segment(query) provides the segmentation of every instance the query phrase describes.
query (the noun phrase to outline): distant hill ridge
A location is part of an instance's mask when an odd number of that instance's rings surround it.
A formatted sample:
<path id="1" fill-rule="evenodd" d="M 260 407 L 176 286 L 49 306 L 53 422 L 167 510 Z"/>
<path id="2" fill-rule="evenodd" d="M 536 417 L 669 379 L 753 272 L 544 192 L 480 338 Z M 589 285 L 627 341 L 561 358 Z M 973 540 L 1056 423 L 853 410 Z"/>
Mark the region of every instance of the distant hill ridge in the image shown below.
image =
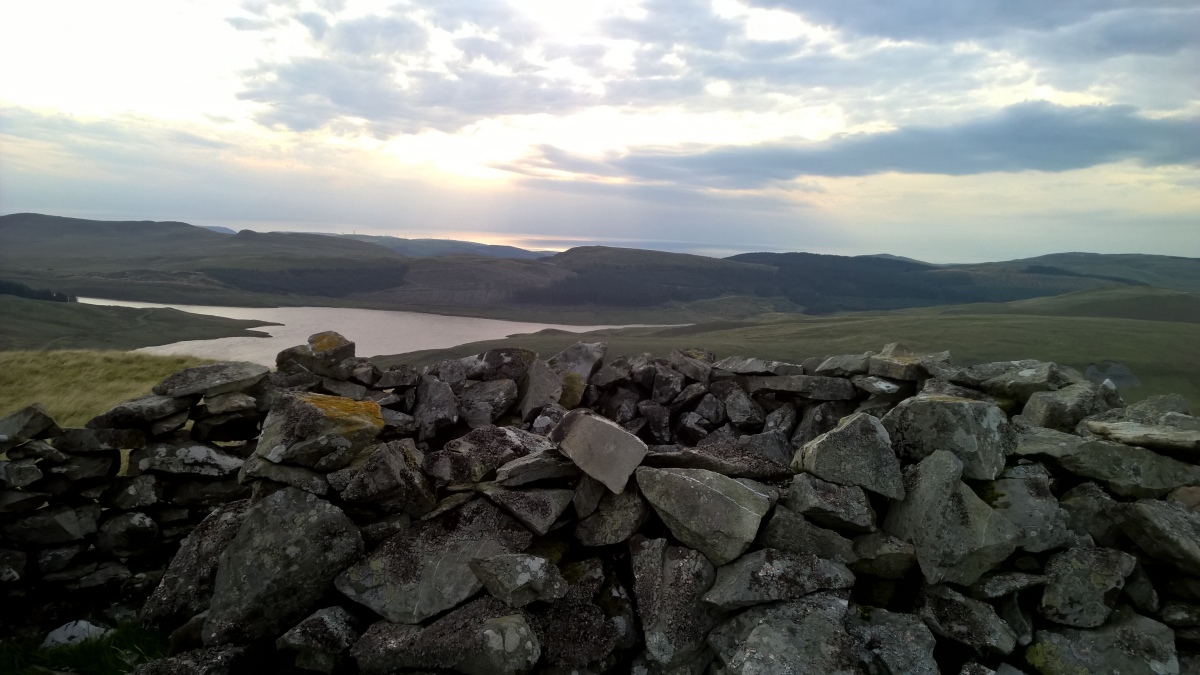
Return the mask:
<path id="1" fill-rule="evenodd" d="M 358 235 L 242 231 L 231 235 L 178 222 L 110 222 L 30 214 L 0 215 L 0 278 L 69 294 L 155 302 L 234 305 L 327 304 L 520 318 L 523 312 L 555 312 L 581 310 L 646 312 L 661 322 L 653 310 L 669 311 L 676 322 L 746 317 L 771 312 L 815 314 L 1020 300 L 1106 287 L 1145 286 L 1200 293 L 1200 260 L 1173 256 L 1063 253 L 1022 260 L 966 265 L 936 265 L 891 255 L 843 256 L 808 253 L 747 253 L 722 259 L 689 254 L 588 245 L 553 254 L 467 242 Z"/>

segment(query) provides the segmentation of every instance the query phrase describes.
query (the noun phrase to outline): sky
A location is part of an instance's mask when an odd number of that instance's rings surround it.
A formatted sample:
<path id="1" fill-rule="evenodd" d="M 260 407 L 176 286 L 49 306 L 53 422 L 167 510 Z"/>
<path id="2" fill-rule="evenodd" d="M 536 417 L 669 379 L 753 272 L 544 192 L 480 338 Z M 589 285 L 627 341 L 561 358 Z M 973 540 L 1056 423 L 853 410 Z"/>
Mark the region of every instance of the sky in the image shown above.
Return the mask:
<path id="1" fill-rule="evenodd" d="M 181 221 L 239 229 L 344 232 L 467 239 L 551 250 L 592 243 L 719 255 L 792 250 L 845 254 L 891 253 L 937 262 L 1002 260 L 1066 251 L 1151 253 L 1200 257 L 1200 0 L 893 0 L 869 3 L 840 0 L 294 0 L 42 0 L 0 3 L 0 213 L 31 212 L 100 219 Z"/>

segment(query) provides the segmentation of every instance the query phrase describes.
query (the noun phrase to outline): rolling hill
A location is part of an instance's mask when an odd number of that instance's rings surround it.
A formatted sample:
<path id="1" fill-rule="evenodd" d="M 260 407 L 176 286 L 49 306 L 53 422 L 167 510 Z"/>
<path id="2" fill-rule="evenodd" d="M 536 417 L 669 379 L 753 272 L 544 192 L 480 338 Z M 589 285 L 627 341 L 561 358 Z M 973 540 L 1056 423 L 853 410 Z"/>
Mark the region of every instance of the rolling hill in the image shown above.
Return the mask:
<path id="1" fill-rule="evenodd" d="M 511 246 L 484 244 L 466 241 L 445 239 L 410 239 L 390 236 L 360 235 L 336 235 L 359 241 L 371 243 L 384 247 L 406 256 L 419 258 L 464 255 L 531 260 L 551 256 L 554 252 L 534 251 Z"/>

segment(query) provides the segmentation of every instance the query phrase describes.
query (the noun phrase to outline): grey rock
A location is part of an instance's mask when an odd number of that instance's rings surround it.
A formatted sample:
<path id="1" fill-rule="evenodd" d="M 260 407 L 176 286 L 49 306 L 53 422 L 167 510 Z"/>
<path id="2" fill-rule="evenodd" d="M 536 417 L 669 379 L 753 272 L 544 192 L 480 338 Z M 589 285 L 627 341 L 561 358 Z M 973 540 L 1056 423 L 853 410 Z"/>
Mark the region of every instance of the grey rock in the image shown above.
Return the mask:
<path id="1" fill-rule="evenodd" d="M 863 354 L 853 354 L 833 356 L 827 358 L 820 363 L 814 371 L 815 375 L 835 377 L 847 377 L 867 373 L 869 369 L 870 357 L 875 353 L 867 352 Z"/>
<path id="2" fill-rule="evenodd" d="M 347 661 L 350 649 L 360 636 L 359 621 L 342 607 L 333 606 L 317 610 L 277 639 L 275 644 L 277 650 L 292 650 L 296 652 L 295 666 L 299 669 L 331 674 Z"/>
<path id="3" fill-rule="evenodd" d="M 1014 631 L 998 616 L 993 608 L 986 603 L 966 597 L 943 584 L 923 587 L 913 612 L 924 621 L 934 633 L 980 650 L 984 649 L 1004 655 L 1010 654 L 1016 647 L 1017 637 Z"/>
<path id="4" fill-rule="evenodd" d="M 649 400 L 637 402 L 636 407 L 639 414 L 646 420 L 650 436 L 655 443 L 664 444 L 671 442 L 671 414 L 669 409 L 662 405 Z M 715 399 L 706 394 L 706 399 L 711 398 L 715 403 Z"/>
<path id="5" fill-rule="evenodd" d="M 671 403 L 681 394 L 684 388 L 686 379 L 683 374 L 663 365 L 656 365 L 654 383 L 651 394 L 651 401 L 664 405 Z"/>
<path id="6" fill-rule="evenodd" d="M 705 395 L 697 405 L 695 412 L 711 424 L 716 425 L 724 424 L 728 419 L 726 413 L 725 404 L 710 393 Z"/>
<path id="7" fill-rule="evenodd" d="M 203 405 L 210 415 L 220 415 L 225 413 L 257 410 L 257 402 L 255 398 L 243 392 L 233 392 L 206 398 Z M 159 417 L 164 417 L 177 411 Z"/>
<path id="8" fill-rule="evenodd" d="M 1021 530 L 1021 535 L 1017 542 L 1018 547 L 1029 552 L 1040 552 L 1063 547 L 1079 538 L 1070 527 L 1070 514 L 1060 506 L 1050 490 L 1050 474 L 1041 465 L 1021 465 L 1007 469 L 1000 478 L 985 485 L 980 489 L 987 503 Z"/>
<path id="9" fill-rule="evenodd" d="M 784 467 L 789 465 L 795 453 L 795 448 L 788 442 L 788 433 L 781 428 L 769 429 L 772 412 L 768 417 L 768 421 L 764 426 L 764 432 L 759 434 L 748 434 L 741 437 L 737 440 L 738 446 L 763 457 L 775 464 Z M 776 411 L 795 410 L 790 406 L 785 406 Z"/>
<path id="10" fill-rule="evenodd" d="M 333 396 L 345 398 L 353 400 L 361 400 L 367 397 L 367 387 L 354 382 L 340 380 L 327 377 L 322 377 L 319 389 L 325 393 Z"/>
<path id="11" fill-rule="evenodd" d="M 326 475 L 330 485 L 342 499 L 351 502 L 378 504 L 386 504 L 392 512 L 401 509 L 413 515 L 428 513 L 436 504 L 436 494 L 428 479 L 422 472 L 423 457 L 410 438 L 378 445 L 367 455 L 353 465 Z"/>
<path id="12" fill-rule="evenodd" d="M 855 578 L 852 572 L 841 563 L 807 554 L 798 554 L 767 548 L 747 554 L 729 564 L 718 567 L 716 579 L 712 587 L 703 597 L 704 601 L 726 611 L 779 600 L 795 600 L 817 591 L 847 589 L 854 585 Z"/>
<path id="13" fill-rule="evenodd" d="M 152 443 L 148 445 L 138 462 L 138 467 L 141 472 L 154 472 L 174 475 L 197 476 L 216 478 L 226 477 L 237 473 L 243 465 L 242 459 L 224 452 L 213 446 L 193 441 L 180 440 Z"/>
<path id="14" fill-rule="evenodd" d="M 133 671 L 134 675 L 229 675 L 237 671 L 247 662 L 246 647 L 228 646 L 202 648 L 189 651 L 170 657 L 155 660 L 139 666 Z"/>
<path id="15" fill-rule="evenodd" d="M 679 443 L 689 446 L 696 446 L 707 436 L 711 426 L 700 414 L 693 412 L 687 412 L 680 416 L 675 428 L 675 437 Z"/>
<path id="16" fill-rule="evenodd" d="M 94 505 L 82 506 L 75 509 L 65 505 L 59 505 L 45 508 L 3 526 L 0 530 L 7 538 L 15 542 L 40 546 L 69 543 L 82 540 L 97 531 L 97 522 L 100 516 L 100 508 Z"/>
<path id="17" fill-rule="evenodd" d="M 797 554 L 811 554 L 848 564 L 855 564 L 858 559 L 853 542 L 837 532 L 816 526 L 809 522 L 801 515 L 779 504 L 763 529 L 758 541 L 765 547 Z"/>
<path id="18" fill-rule="evenodd" d="M 198 402 L 199 396 L 174 397 L 151 395 L 122 403 L 88 421 L 85 425 L 89 428 L 117 428 L 142 426 L 189 409 Z"/>
<path id="19" fill-rule="evenodd" d="M 878 675 L 936 675 L 940 672 L 934 657 L 935 638 L 928 628 L 918 617 L 908 614 L 896 613 L 873 607 L 852 606 L 847 614 L 846 621 L 847 630 L 857 649 L 862 666 L 867 673 Z"/>
<path id="20" fill-rule="evenodd" d="M 672 369 L 682 374 L 691 380 L 702 383 L 708 382 L 711 376 L 712 364 L 700 360 L 687 355 L 678 350 L 673 350 L 669 355 L 669 362 Z"/>
<path id="21" fill-rule="evenodd" d="M 607 488 L 597 480 L 583 473 L 576 485 L 573 498 L 573 503 L 577 517 L 585 518 L 594 513 L 600 501 L 607 492 Z"/>
<path id="22" fill-rule="evenodd" d="M 448 514 L 422 523 L 385 541 L 380 547 L 345 570 L 335 581 L 336 588 L 350 599 L 362 604 L 395 623 L 415 624 L 458 605 L 479 591 L 482 584 L 468 566 L 471 560 L 524 550 L 531 542 L 531 534 L 489 502 L 477 499 Z"/>
<path id="23" fill-rule="evenodd" d="M 180 625 L 189 618 L 207 610 L 212 593 L 220 556 L 239 531 L 250 508 L 249 500 L 242 500 L 218 507 L 211 513 L 184 539 L 158 585 L 147 600 L 141 611 L 141 619 L 150 625 L 171 628 Z"/>
<path id="24" fill-rule="evenodd" d="M 1026 402 L 1035 392 L 1056 390 L 1081 380 L 1069 371 L 1056 364 L 1023 361 L 999 364 L 1006 367 L 998 374 L 978 382 L 962 381 L 957 383 L 977 387 L 994 396 L 1010 399 L 1022 403 Z M 975 368 L 984 368 L 993 364 L 985 364 Z"/>
<path id="25" fill-rule="evenodd" d="M 136 429 L 104 429 L 68 428 L 62 430 L 62 434 L 53 440 L 53 444 L 56 449 L 63 452 L 84 454 L 93 453 L 110 453 L 117 450 L 141 448 L 145 446 L 145 438 L 143 433 Z"/>
<path id="26" fill-rule="evenodd" d="M 552 403 L 542 408 L 536 415 L 534 419 L 530 424 L 530 432 L 540 435 L 548 435 L 568 411 L 556 403 Z"/>
<path id="27" fill-rule="evenodd" d="M 141 512 L 131 512 L 117 515 L 105 521 L 100 527 L 95 542 L 96 549 L 118 557 L 123 558 L 146 552 L 155 545 L 159 529 L 153 519 Z"/>
<path id="28" fill-rule="evenodd" d="M 1016 572 L 1002 572 L 986 575 L 969 587 L 970 596 L 980 600 L 994 600 L 1030 588 L 1046 584 L 1048 580 L 1047 576 Z"/>
<path id="29" fill-rule="evenodd" d="M 153 388 L 153 393 L 158 395 L 178 398 L 199 394 L 208 397 L 246 389 L 254 385 L 266 376 L 270 369 L 263 365 L 246 362 L 223 362 L 181 370 L 169 376 Z"/>
<path id="30" fill-rule="evenodd" d="M 380 377 L 373 385 L 375 388 L 385 390 L 399 388 L 417 386 L 421 375 L 412 366 L 405 364 L 390 367 L 389 369 L 380 373 Z"/>
<path id="31" fill-rule="evenodd" d="M 794 403 L 787 402 L 766 416 L 764 423 L 763 433 L 777 432 L 782 435 L 786 443 L 795 430 L 800 418 L 800 413 Z"/>
<path id="32" fill-rule="evenodd" d="M 1131 555 L 1114 549 L 1094 548 L 1075 548 L 1050 556 L 1045 567 L 1047 579 L 1038 611 L 1051 621 L 1075 627 L 1092 628 L 1102 625 L 1112 611 L 1124 585 L 1125 578 L 1133 571 L 1137 559 Z"/>
<path id="33" fill-rule="evenodd" d="M 630 542 L 635 596 L 645 638 L 646 658 L 662 669 L 668 670 L 687 664 L 706 651 L 705 637 L 720 619 L 720 613 L 710 604 L 702 602 L 703 596 L 711 587 L 716 577 L 715 567 L 699 552 L 684 547 L 668 546 L 666 539 L 647 539 L 638 537 Z"/>
<path id="34" fill-rule="evenodd" d="M 601 482 L 612 492 L 619 493 L 623 491 L 630 475 L 641 462 L 647 451 L 645 443 L 616 424 L 581 408 L 568 413 L 550 435 L 550 440 L 557 443 L 564 455 L 570 458 L 583 472 Z"/>
<path id="35" fill-rule="evenodd" d="M 181 430 L 190 418 L 190 411 L 182 411 L 174 415 L 154 421 L 150 426 L 150 436 L 155 437 L 163 436 Z"/>
<path id="36" fill-rule="evenodd" d="M 544 480 L 559 478 L 571 478 L 579 475 L 579 469 L 574 463 L 560 454 L 556 448 L 547 447 L 505 463 L 497 469 L 496 480 L 499 484 L 509 487 L 516 487 Z"/>
<path id="37" fill-rule="evenodd" d="M 628 382 L 632 374 L 632 370 L 628 359 L 624 357 L 618 357 L 610 362 L 602 363 L 589 380 L 589 384 L 602 388 L 607 388 Z"/>
<path id="38" fill-rule="evenodd" d="M 16 447 L 9 450 L 5 453 L 10 461 L 14 461 L 26 459 L 34 459 L 41 460 L 51 463 L 59 463 L 67 460 L 67 455 L 43 440 L 29 440 Z"/>
<path id="39" fill-rule="evenodd" d="M 434 437 L 440 429 L 455 424 L 459 420 L 458 402 L 450 385 L 434 377 L 424 376 L 417 388 L 417 402 L 412 414 L 417 422 L 422 440 Z"/>
<path id="40" fill-rule="evenodd" d="M 101 640 L 113 631 L 83 620 L 69 622 L 49 632 L 40 646 L 44 649 L 55 648 L 80 644 L 85 642 Z"/>
<path id="41" fill-rule="evenodd" d="M 539 536 L 545 535 L 570 504 L 574 495 L 573 491 L 564 489 L 511 489 L 493 485 L 488 485 L 481 490 L 485 497 L 506 511 L 525 527 Z"/>
<path id="42" fill-rule="evenodd" d="M 1159 595 L 1147 572 L 1139 562 L 1135 567 L 1133 572 L 1126 578 L 1122 597 L 1139 612 L 1153 614 L 1160 610 L 1161 604 Z"/>
<path id="43" fill-rule="evenodd" d="M 45 473 L 50 476 L 56 477 L 70 482 L 74 489 L 104 479 L 115 473 L 116 458 L 111 456 L 70 456 L 66 462 L 48 467 Z"/>
<path id="44" fill-rule="evenodd" d="M 575 538 L 585 546 L 604 546 L 616 544 L 628 539 L 642 526 L 649 514 L 649 507 L 635 486 L 627 486 L 626 490 L 619 494 L 608 492 L 601 498 L 595 511 L 590 515 L 582 519 L 575 528 Z"/>
<path id="45" fill-rule="evenodd" d="M 708 389 L 707 384 L 697 382 L 688 385 L 680 392 L 670 404 L 674 409 L 685 408 L 689 407 L 696 403 L 708 394 Z"/>
<path id="46" fill-rule="evenodd" d="M 62 431 L 42 405 L 34 403 L 0 420 L 0 453 L 5 452 L 32 439 L 48 438 L 60 435 Z"/>
<path id="47" fill-rule="evenodd" d="M 1180 672 L 1175 646 L 1175 634 L 1170 628 L 1158 622 L 1123 609 L 1117 609 L 1107 624 L 1097 629 L 1075 629 L 1041 630 L 1036 633 L 1034 642 L 1025 653 L 1026 660 L 1044 675 L 1072 675 L 1076 673 L 1118 673 L 1122 675 L 1168 675 Z"/>
<path id="48" fill-rule="evenodd" d="M 252 455 L 243 464 L 238 477 L 238 482 L 242 484 L 249 484 L 255 479 L 260 479 L 294 487 L 319 496 L 327 495 L 330 487 L 326 475 L 311 469 L 295 466 L 276 464 L 256 455 Z"/>
<path id="49" fill-rule="evenodd" d="M 1188 453 L 1193 456 L 1200 452 L 1200 429 L 1179 428 L 1168 426 L 1154 426 L 1139 424 L 1135 422 L 1114 422 L 1086 421 L 1085 425 L 1088 431 L 1104 438 L 1121 443 L 1155 449 Z"/>
<path id="50" fill-rule="evenodd" d="M 726 417 L 730 423 L 739 428 L 746 430 L 752 430 L 761 426 L 765 420 L 765 413 L 760 405 L 756 402 L 742 389 L 731 382 L 721 382 L 713 384 L 710 388 L 710 393 L 723 404 Z"/>
<path id="51" fill-rule="evenodd" d="M 424 469 L 430 476 L 447 483 L 467 483 L 481 481 L 493 471 L 518 458 L 554 449 L 554 445 L 547 438 L 511 427 L 488 426 L 473 430 L 464 436 L 446 443 L 442 449 L 425 455 Z"/>
<path id="52" fill-rule="evenodd" d="M 752 357 L 730 356 L 715 363 L 712 367 L 716 369 L 739 375 L 773 374 L 781 362 Z"/>
<path id="53" fill-rule="evenodd" d="M 526 619 L 493 598 L 485 597 L 464 606 L 440 618 L 424 628 L 381 621 L 371 626 L 351 649 L 351 653 L 363 675 L 382 675 L 400 670 L 422 669 L 426 672 L 451 670 L 468 675 L 517 675 L 529 672 L 541 657 L 542 648 L 538 638 Z"/>
<path id="54" fill-rule="evenodd" d="M 704 469 L 660 469 L 641 467 L 636 474 L 639 488 L 672 533 L 680 542 L 705 554 L 714 564 L 722 565 L 740 556 L 755 538 L 759 524 L 769 507 L 768 498 L 732 479 Z"/>
<path id="55" fill-rule="evenodd" d="M 1037 392 L 1031 395 L 1021 413 L 1030 422 L 1039 426 L 1065 431 L 1073 430 L 1084 418 L 1104 412 L 1113 407 L 1112 396 L 1106 396 L 1106 392 L 1099 386 L 1089 382 L 1067 385 L 1059 390 Z"/>
<path id="56" fill-rule="evenodd" d="M 1173 627 L 1188 628 L 1200 626 L 1200 605 L 1174 601 L 1163 606 L 1160 612 L 1159 617 L 1163 622 Z"/>
<path id="57" fill-rule="evenodd" d="M 548 360 L 548 365 L 559 373 L 573 372 L 585 382 L 590 378 L 606 354 L 608 345 L 604 342 L 589 343 L 577 342 Z"/>
<path id="58" fill-rule="evenodd" d="M 574 668 L 607 661 L 616 649 L 627 649 L 634 646 L 636 635 L 634 631 L 636 619 L 628 593 L 598 557 L 562 566 L 562 574 L 569 583 L 568 594 L 560 600 L 549 604 L 526 607 L 531 615 L 531 622 L 542 644 L 544 662 L 550 666 Z"/>
<path id="59" fill-rule="evenodd" d="M 473 429 L 493 424 L 512 408 L 518 400 L 519 392 L 515 381 L 507 379 L 482 382 L 468 381 L 464 387 L 459 399 L 459 416 Z"/>
<path id="60" fill-rule="evenodd" d="M 780 479 L 792 474 L 786 463 L 779 463 L 757 452 L 762 448 L 763 442 L 741 444 L 730 439 L 715 435 L 703 440 L 695 449 L 676 446 L 658 446 L 658 451 L 646 455 L 643 464 L 647 466 L 677 468 L 705 469 L 733 477 L 742 477 L 756 479 Z"/>
<path id="61" fill-rule="evenodd" d="M 0 487 L 10 489 L 24 488 L 42 479 L 43 474 L 37 465 L 37 460 L 30 459 L 13 461 L 0 461 Z"/>
<path id="62" fill-rule="evenodd" d="M 905 491 L 899 463 L 894 452 L 887 432 L 878 420 L 864 413 L 858 413 L 840 421 L 834 429 L 805 444 L 797 453 L 791 465 L 794 472 L 806 471 L 828 481 L 843 485 L 858 486 L 893 499 L 904 499 Z"/>
<path id="63" fill-rule="evenodd" d="M 912 395 L 914 388 L 911 382 L 896 381 L 872 375 L 857 375 L 851 378 L 852 384 L 859 390 L 868 394 L 873 398 L 894 402 Z"/>
<path id="64" fill-rule="evenodd" d="M 372 447 L 384 425 L 380 407 L 374 401 L 358 401 L 344 397 L 305 393 L 284 395 L 276 401 L 263 424 L 263 428 L 256 451 L 256 455 L 277 464 L 285 464 L 325 471 L 338 470 L 358 459 Z"/>
<path id="65" fill-rule="evenodd" d="M 384 423 L 382 435 L 391 435 L 410 436 L 415 435 L 418 431 L 418 426 L 415 418 L 410 415 L 381 406 L 381 414 Z"/>
<path id="66" fill-rule="evenodd" d="M 907 462 L 918 462 L 938 450 L 947 450 L 957 455 L 964 465 L 964 477 L 972 479 L 993 480 L 1004 469 L 1006 457 L 1015 449 L 1016 437 L 1003 411 L 994 405 L 981 401 L 940 396 L 920 396 L 903 401 L 884 417 L 883 422 L 897 454 Z"/>
<path id="67" fill-rule="evenodd" d="M 563 393 L 563 384 L 559 375 L 545 361 L 534 360 L 529 367 L 521 386 L 522 396 L 519 408 L 521 419 L 527 422 L 532 421 L 544 407 L 558 403 Z"/>
<path id="68" fill-rule="evenodd" d="M 801 375 L 790 375 L 788 376 L 751 376 L 746 378 L 746 386 L 751 394 L 762 391 L 791 394 L 814 400 L 827 401 L 856 399 L 857 392 L 853 384 L 848 380 L 841 378 Z"/>
<path id="69" fill-rule="evenodd" d="M 1098 545 L 1112 547 L 1117 545 L 1122 535 L 1121 526 L 1125 518 L 1124 512 L 1121 504 L 1117 502 L 1095 483 L 1089 482 L 1079 485 L 1066 492 L 1059 501 L 1060 506 L 1068 513 L 1068 525 L 1079 536 L 1090 536 Z"/>
<path id="70" fill-rule="evenodd" d="M 118 490 L 111 498 L 109 504 L 115 508 L 125 510 L 135 510 L 151 506 L 162 501 L 164 489 L 164 482 L 153 474 L 146 474 L 129 479 L 122 480 L 118 484 Z"/>
<path id="71" fill-rule="evenodd" d="M 176 505 L 190 508 L 195 507 L 206 509 L 252 496 L 250 488 L 232 481 L 186 481 L 178 484 L 171 495 L 170 502 Z M 149 473 L 143 477 L 153 477 Z"/>
<path id="72" fill-rule="evenodd" d="M 803 410 L 800 420 L 791 439 L 792 446 L 799 447 L 836 427 L 841 418 L 854 413 L 856 406 L 853 401 L 830 401 L 807 406 Z"/>
<path id="73" fill-rule="evenodd" d="M 38 509 L 46 503 L 51 496 L 49 493 L 28 491 L 0 490 L 0 514 L 24 513 Z"/>
<path id="74" fill-rule="evenodd" d="M 849 602 L 841 595 L 830 593 L 816 593 L 795 601 L 754 607 L 718 626 L 709 636 L 708 641 L 727 675 L 750 675 L 772 673 L 786 673 L 790 675 L 853 675 L 861 672 L 855 646 L 843 625 Z"/>
<path id="75" fill-rule="evenodd" d="M 619 424 L 625 424 L 631 421 L 639 415 L 639 402 L 641 395 L 632 389 L 624 388 L 617 388 L 609 397 L 603 408 L 603 413 L 605 417 Z M 657 406 L 665 411 L 666 408 L 652 401 L 646 401 L 647 404 Z"/>
<path id="76" fill-rule="evenodd" d="M 1187 574 L 1200 575 L 1200 514 L 1176 503 L 1145 499 L 1124 508 L 1126 518 L 1122 525 L 1123 532 L 1142 549 L 1157 560 Z"/>
<path id="77" fill-rule="evenodd" d="M 526 372 L 537 355 L 534 351 L 518 348 L 495 348 L 480 354 L 462 358 L 460 362 L 465 370 L 465 375 L 468 379 L 487 381 L 508 379 L 513 380 L 519 380 Z"/>
<path id="78" fill-rule="evenodd" d="M 203 631 L 205 645 L 247 642 L 279 633 L 305 616 L 326 591 L 335 577 L 362 554 L 364 545 L 358 529 L 340 509 L 310 493 L 287 486 L 251 506 L 238 533 L 220 555 L 209 612 Z"/>
<path id="79" fill-rule="evenodd" d="M 453 493 L 438 502 L 434 509 L 420 517 L 422 521 L 431 520 L 456 509 L 474 500 L 477 495 L 472 491 Z"/>
<path id="80" fill-rule="evenodd" d="M 937 451 L 918 464 L 905 469 L 905 483 L 908 493 L 904 500 L 892 504 L 882 528 L 887 533 L 914 544 L 922 571 L 929 582 L 937 583 L 945 581 L 966 585 L 973 583 L 1014 551 L 1020 530 L 981 500 L 961 481 L 962 463 L 949 451 Z"/>
<path id="81" fill-rule="evenodd" d="M 559 599 L 566 595 L 568 586 L 557 567 L 544 558 L 525 554 L 502 554 L 470 561 L 469 567 L 491 595 L 513 608 L 520 608 L 536 600 L 551 601 Z"/>
<path id="82" fill-rule="evenodd" d="M 1118 495 L 1129 497 L 1161 497 L 1177 487 L 1200 484 L 1200 467 L 1184 463 L 1139 447 L 1133 447 L 1107 441 L 1085 439 L 1073 435 L 1042 428 L 1033 428 L 1021 433 L 1015 452 L 1018 456 L 1045 459 L 1076 475 L 1098 481 Z"/>
<path id="83" fill-rule="evenodd" d="M 1017 636 L 1017 643 L 1021 646 L 1027 646 L 1032 643 L 1034 626 L 1032 613 L 1026 610 L 1020 601 L 1018 594 L 1014 593 L 1002 597 L 995 601 L 995 606 L 997 614 L 1013 631 Z"/>
<path id="84" fill-rule="evenodd" d="M 853 553 L 857 560 L 850 561 L 851 570 L 856 574 L 896 580 L 905 578 L 917 563 L 916 549 L 912 544 L 880 532 L 857 536 L 853 541 Z"/>
<path id="85" fill-rule="evenodd" d="M 828 482 L 809 474 L 796 474 L 782 500 L 789 509 L 803 515 L 814 523 L 828 527 L 846 529 L 857 532 L 871 532 L 876 529 L 875 514 L 865 493 L 862 488 L 842 486 Z"/>

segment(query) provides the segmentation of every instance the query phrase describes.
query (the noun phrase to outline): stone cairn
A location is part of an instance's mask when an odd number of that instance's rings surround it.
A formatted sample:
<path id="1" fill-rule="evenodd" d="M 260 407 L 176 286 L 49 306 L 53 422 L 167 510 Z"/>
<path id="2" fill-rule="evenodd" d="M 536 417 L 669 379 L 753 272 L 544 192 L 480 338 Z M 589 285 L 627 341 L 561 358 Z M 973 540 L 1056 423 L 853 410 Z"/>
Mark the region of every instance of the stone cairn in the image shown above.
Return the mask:
<path id="1" fill-rule="evenodd" d="M 689 350 L 607 359 L 605 343 L 578 343 L 546 361 L 526 350 L 499 349 L 418 369 L 404 365 L 380 370 L 337 333 L 321 333 L 279 355 L 276 370 L 248 363 L 210 364 L 171 375 L 147 397 L 123 403 L 77 429 L 62 429 L 36 404 L 0 422 L 0 626 L 8 635 L 82 617 L 107 622 L 135 618 L 170 635 L 172 656 L 138 668 L 139 675 L 253 672 L 541 674 L 1076 673 L 1200 673 L 1200 539 L 1200 424 L 1177 395 L 1124 405 L 1111 383 L 1093 384 L 1069 368 L 1033 360 L 954 367 L 947 354 L 915 354 L 895 343 L 876 353 L 816 358 L 793 364 Z"/>

